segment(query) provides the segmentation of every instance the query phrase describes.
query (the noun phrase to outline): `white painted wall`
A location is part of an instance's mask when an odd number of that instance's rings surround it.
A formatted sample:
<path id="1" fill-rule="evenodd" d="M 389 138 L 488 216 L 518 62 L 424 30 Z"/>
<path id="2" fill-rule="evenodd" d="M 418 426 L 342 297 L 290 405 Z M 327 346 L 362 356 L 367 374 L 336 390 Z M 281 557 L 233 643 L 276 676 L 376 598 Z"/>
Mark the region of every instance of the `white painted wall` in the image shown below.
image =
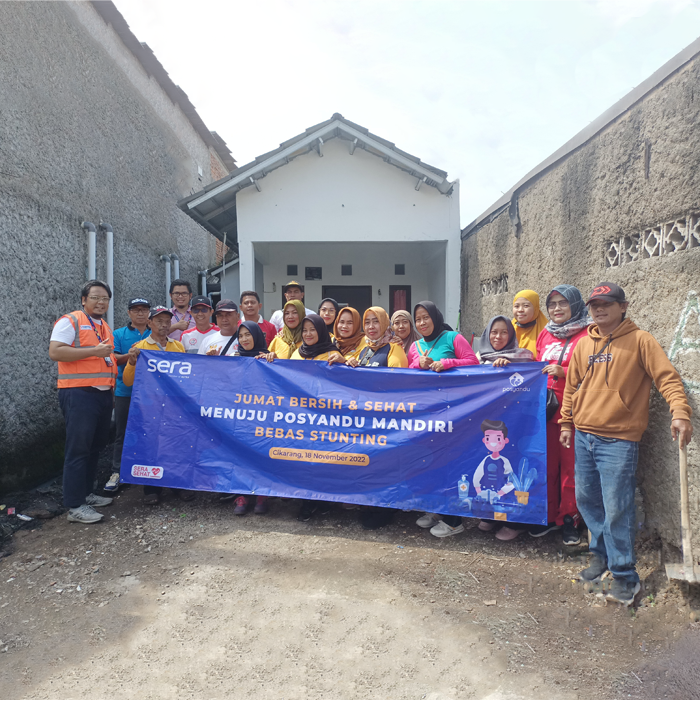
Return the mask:
<path id="1" fill-rule="evenodd" d="M 388 305 L 388 284 L 415 284 L 408 279 L 391 281 L 387 277 L 387 266 L 392 274 L 394 262 L 409 262 L 395 259 L 394 250 L 382 269 L 367 266 L 376 255 L 365 243 L 396 243 L 441 242 L 443 251 L 440 262 L 429 259 L 425 276 L 425 294 L 443 305 L 443 310 L 450 324 L 456 322 L 459 307 L 460 241 L 458 182 L 449 197 L 426 185 L 415 191 L 416 178 L 358 148 L 351 157 L 348 141 L 336 138 L 324 143 L 323 158 L 311 152 L 272 172 L 260 180 L 261 192 L 250 186 L 236 195 L 241 286 L 254 288 L 256 255 L 265 267 L 265 315 L 279 306 L 279 286 L 286 281 L 286 263 L 297 263 L 302 277 L 304 265 L 321 265 L 325 268 L 334 262 L 316 249 L 321 260 L 282 260 L 265 244 L 298 242 L 313 243 L 341 242 L 358 244 L 359 252 L 347 252 L 354 260 L 337 260 L 337 277 L 313 283 L 308 294 L 309 307 L 319 300 L 321 284 L 371 284 L 386 295 Z M 368 281 L 363 283 L 340 277 L 340 263 L 349 263 L 372 271 L 364 274 Z M 307 259 L 306 250 L 299 246 L 295 249 Z M 278 291 L 271 295 L 272 281 L 278 285 Z M 411 299 L 419 301 L 417 289 Z M 433 288 L 427 286 L 430 277 Z"/>

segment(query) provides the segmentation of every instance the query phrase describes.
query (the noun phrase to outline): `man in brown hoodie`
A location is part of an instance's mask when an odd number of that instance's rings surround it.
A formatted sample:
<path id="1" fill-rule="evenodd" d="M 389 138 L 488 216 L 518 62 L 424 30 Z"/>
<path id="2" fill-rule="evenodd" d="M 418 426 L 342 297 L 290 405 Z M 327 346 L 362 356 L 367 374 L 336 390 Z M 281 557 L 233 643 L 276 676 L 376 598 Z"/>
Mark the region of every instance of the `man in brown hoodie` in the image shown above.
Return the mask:
<path id="1" fill-rule="evenodd" d="M 630 606 L 640 588 L 634 551 L 636 472 L 639 442 L 648 424 L 650 390 L 653 381 L 669 405 L 672 415 L 671 432 L 673 440 L 679 439 L 682 448 L 692 437 L 691 410 L 679 375 L 656 340 L 625 317 L 628 306 L 624 291 L 614 283 L 602 282 L 592 292 L 587 303 L 594 322 L 588 329 L 588 336 L 577 344 L 569 366 L 561 411 L 561 444 L 570 447 L 575 425 L 575 473 L 577 506 L 591 533 L 590 550 L 593 556 L 588 567 L 579 574 L 583 581 L 596 582 L 609 569 L 613 576 L 613 583 L 606 598 Z"/>

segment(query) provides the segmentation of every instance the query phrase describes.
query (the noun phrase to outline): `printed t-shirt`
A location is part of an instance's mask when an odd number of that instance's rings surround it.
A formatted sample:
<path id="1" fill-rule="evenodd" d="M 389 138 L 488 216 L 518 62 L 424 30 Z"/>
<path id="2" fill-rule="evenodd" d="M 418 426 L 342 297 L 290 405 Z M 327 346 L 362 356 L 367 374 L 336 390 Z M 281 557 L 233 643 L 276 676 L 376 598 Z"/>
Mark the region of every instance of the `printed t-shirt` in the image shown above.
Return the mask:
<path id="1" fill-rule="evenodd" d="M 195 327 L 184 332 L 183 333 L 180 341 L 183 345 L 187 353 L 198 353 L 199 349 L 203 343 L 215 333 L 219 331 L 219 327 L 213 324 L 207 332 L 201 332 Z"/>
<path id="2" fill-rule="evenodd" d="M 223 336 L 219 330 L 206 339 L 200 347 L 197 354 L 203 355 L 207 355 L 209 350 L 216 349 L 218 355 L 229 342 L 231 340 L 231 336 Z M 234 356 L 238 348 L 238 339 L 236 338 L 231 344 L 226 352 L 226 356 Z"/>

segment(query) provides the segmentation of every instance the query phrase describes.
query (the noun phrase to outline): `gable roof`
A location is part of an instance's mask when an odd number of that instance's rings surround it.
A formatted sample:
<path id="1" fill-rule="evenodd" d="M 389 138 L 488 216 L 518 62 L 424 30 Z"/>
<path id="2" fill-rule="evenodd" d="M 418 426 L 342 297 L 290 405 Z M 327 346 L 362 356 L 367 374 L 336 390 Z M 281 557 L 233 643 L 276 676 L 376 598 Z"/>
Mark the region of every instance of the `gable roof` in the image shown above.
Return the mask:
<path id="1" fill-rule="evenodd" d="M 587 126 L 527 174 L 502 197 L 462 230 L 461 239 L 467 238 L 495 219 L 508 207 L 511 221 L 516 230 L 520 223 L 518 208 L 518 197 L 521 192 L 564 160 L 572 153 L 590 141 L 617 119 L 638 103 L 700 53 L 700 37 L 686 47 Z"/>
<path id="2" fill-rule="evenodd" d="M 453 182 L 448 181 L 446 172 L 424 163 L 418 158 L 397 148 L 395 144 L 371 133 L 365 128 L 346 119 L 337 112 L 330 119 L 307 129 L 302 133 L 284 142 L 276 149 L 256 157 L 253 161 L 236 169 L 223 178 L 207 186 L 201 191 L 180 200 L 178 206 L 220 240 L 235 241 L 236 233 L 236 193 L 243 188 L 254 186 L 261 189 L 257 182 L 272 171 L 287 164 L 292 160 L 311 151 L 315 151 L 322 155 L 324 142 L 334 138 L 347 140 L 350 154 L 359 148 L 416 177 L 416 189 L 423 184 L 434 187 L 443 194 L 448 195 L 452 192 Z"/>
<path id="3" fill-rule="evenodd" d="M 105 22 L 112 27 L 128 50 L 134 55 L 148 75 L 153 77 L 174 104 L 178 105 L 192 126 L 207 146 L 213 148 L 223 163 L 229 171 L 235 168 L 235 160 L 223 139 L 215 132 L 210 131 L 199 115 L 185 92 L 173 82 L 168 73 L 147 44 L 140 42 L 130 29 L 125 19 L 111 0 L 92 0 L 92 6 Z"/>

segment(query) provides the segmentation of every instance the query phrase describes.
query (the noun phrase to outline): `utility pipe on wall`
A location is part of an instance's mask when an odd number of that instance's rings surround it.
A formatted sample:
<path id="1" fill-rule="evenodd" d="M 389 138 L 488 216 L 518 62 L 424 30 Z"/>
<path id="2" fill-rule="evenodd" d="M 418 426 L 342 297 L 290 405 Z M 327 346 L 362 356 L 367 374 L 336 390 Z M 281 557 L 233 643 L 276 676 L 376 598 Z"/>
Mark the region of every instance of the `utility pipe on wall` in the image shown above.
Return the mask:
<path id="1" fill-rule="evenodd" d="M 198 272 L 201 278 L 201 293 L 203 296 L 207 296 L 207 270 L 203 270 Z"/>
<path id="2" fill-rule="evenodd" d="M 83 221 L 80 227 L 88 232 L 88 272 L 87 277 L 89 281 L 95 279 L 96 271 L 96 229 L 94 224 L 87 221 Z"/>
<path id="3" fill-rule="evenodd" d="M 173 261 L 174 269 L 173 271 L 174 275 L 173 279 L 180 279 L 179 262 L 179 258 L 176 253 L 171 253 L 169 258 Z"/>
<path id="4" fill-rule="evenodd" d="M 168 303 L 170 291 L 171 279 L 171 260 L 170 256 L 165 254 L 160 256 L 160 260 L 165 261 L 165 288 L 166 292 L 165 299 L 165 306 L 169 308 L 169 303 Z"/>
<path id="5" fill-rule="evenodd" d="M 112 292 L 112 298 L 109 305 L 107 313 L 107 322 L 110 328 L 114 329 L 114 260 L 113 237 L 113 230 L 110 224 L 102 222 L 100 224 L 100 230 L 105 232 L 106 238 L 106 270 L 107 282 Z"/>

